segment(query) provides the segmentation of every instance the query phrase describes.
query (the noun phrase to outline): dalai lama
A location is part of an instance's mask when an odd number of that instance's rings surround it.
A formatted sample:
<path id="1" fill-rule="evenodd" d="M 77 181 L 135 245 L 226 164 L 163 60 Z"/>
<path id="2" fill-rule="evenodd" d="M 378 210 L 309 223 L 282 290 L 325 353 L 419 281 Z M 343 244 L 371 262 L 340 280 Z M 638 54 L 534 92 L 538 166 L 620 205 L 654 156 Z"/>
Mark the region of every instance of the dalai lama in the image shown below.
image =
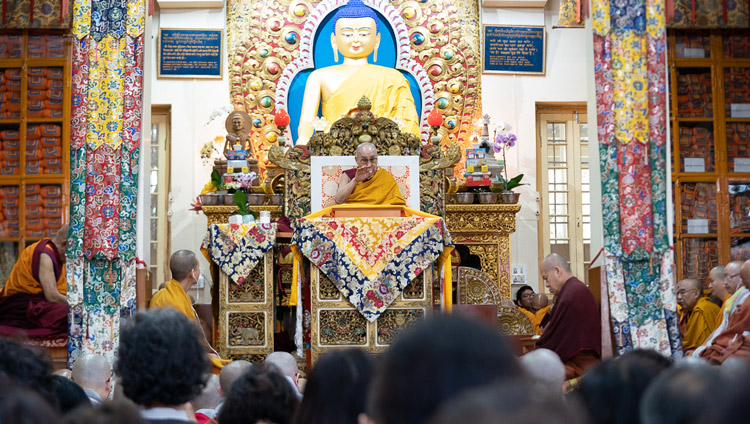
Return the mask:
<path id="1" fill-rule="evenodd" d="M 405 206 L 405 201 L 393 176 L 377 165 L 378 155 L 376 147 L 371 143 L 362 143 L 357 148 L 355 154 L 355 160 L 357 167 L 343 172 L 339 180 L 339 186 L 334 198 L 337 204 L 347 203 L 360 204 L 391 205 L 398 205 Z"/>
<path id="2" fill-rule="evenodd" d="M 0 333 L 10 334 L 22 331 L 30 336 L 47 336 L 67 333 L 68 308 L 66 295 L 65 260 L 64 254 L 69 228 L 66 224 L 61 228 L 53 239 L 44 239 L 29 246 L 22 252 L 0 294 Z"/>

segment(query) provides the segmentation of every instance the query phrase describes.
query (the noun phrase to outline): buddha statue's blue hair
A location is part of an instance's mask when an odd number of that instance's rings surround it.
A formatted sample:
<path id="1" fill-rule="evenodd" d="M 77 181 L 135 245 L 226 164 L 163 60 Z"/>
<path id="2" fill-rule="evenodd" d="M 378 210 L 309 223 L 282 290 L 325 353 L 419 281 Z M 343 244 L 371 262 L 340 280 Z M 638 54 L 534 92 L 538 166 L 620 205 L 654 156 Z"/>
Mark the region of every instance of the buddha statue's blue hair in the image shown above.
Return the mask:
<path id="1" fill-rule="evenodd" d="M 335 13 L 333 18 L 334 34 L 336 30 L 336 24 L 339 19 L 346 18 L 372 18 L 375 22 L 376 35 L 379 33 L 379 25 L 377 16 L 374 10 L 368 6 L 364 4 L 362 0 L 349 0 L 346 5 L 339 8 Z"/>

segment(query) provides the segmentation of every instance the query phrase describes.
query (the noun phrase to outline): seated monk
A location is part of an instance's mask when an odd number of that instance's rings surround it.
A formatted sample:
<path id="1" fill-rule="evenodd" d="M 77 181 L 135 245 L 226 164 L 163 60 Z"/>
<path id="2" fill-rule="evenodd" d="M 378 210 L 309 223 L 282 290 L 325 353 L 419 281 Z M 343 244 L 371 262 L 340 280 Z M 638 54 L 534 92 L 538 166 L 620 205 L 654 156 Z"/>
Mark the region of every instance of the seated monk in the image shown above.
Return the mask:
<path id="1" fill-rule="evenodd" d="M 302 102 L 296 144 L 306 145 L 313 133 L 313 121 L 321 104 L 323 117 L 330 124 L 356 109 L 357 103 L 362 96 L 368 97 L 372 103 L 371 113 L 379 117 L 392 118 L 401 118 L 404 123 L 404 132 L 419 135 L 419 121 L 408 81 L 398 70 L 368 63 L 368 56 L 374 52 L 374 61 L 377 61 L 377 51 L 380 41 L 380 33 L 375 11 L 359 0 L 349 0 L 345 6 L 338 8 L 333 17 L 334 30 L 331 37 L 334 59 L 337 63 L 339 52 L 344 56 L 343 63 L 318 69 L 312 72 L 307 79 Z"/>
<path id="2" fill-rule="evenodd" d="M 21 329 L 29 336 L 47 336 L 67 333 L 67 319 L 68 307 L 66 294 L 67 290 L 64 265 L 65 259 L 64 254 L 69 226 L 64 224 L 53 239 L 43 239 L 25 248 L 13 268 L 0 296 L 0 333 L 14 333 Z"/>
<path id="3" fill-rule="evenodd" d="M 200 273 L 200 264 L 194 253 L 188 250 L 179 250 L 172 255 L 169 263 L 172 279 L 152 297 L 149 308 L 173 308 L 185 315 L 200 328 L 203 335 L 202 342 L 206 348 L 210 359 L 214 367 L 214 371 L 220 370 L 224 365 L 230 361 L 222 360 L 209 343 L 199 324 L 199 319 L 187 292 L 198 280 Z"/>
<path id="4" fill-rule="evenodd" d="M 371 143 L 362 143 L 356 148 L 355 158 L 358 167 L 343 172 L 339 179 L 337 191 L 334 198 L 337 204 L 348 203 L 354 203 L 380 205 L 405 205 L 404 199 L 393 176 L 385 170 L 377 166 L 378 153 L 376 147 Z"/>
<path id="5" fill-rule="evenodd" d="M 679 314 L 680 329 L 683 337 L 683 347 L 686 352 L 694 350 L 704 342 L 716 327 L 716 317 L 719 312 L 719 307 L 702 294 L 701 284 L 697 279 L 691 278 L 680 280 L 676 287 L 676 298 L 678 303 L 681 307 Z"/>
<path id="6" fill-rule="evenodd" d="M 535 346 L 555 351 L 564 363 L 566 371 L 566 379 L 578 378 L 590 367 L 598 363 L 601 353 L 601 325 L 598 307 L 592 293 L 582 282 L 572 275 L 569 264 L 560 255 L 553 253 L 546 257 L 541 263 L 541 273 L 547 287 L 556 297 L 555 305 L 544 318 L 540 325 L 545 329 Z"/>
<path id="7" fill-rule="evenodd" d="M 531 286 L 525 285 L 520 287 L 516 293 L 516 300 L 515 304 L 521 312 L 528 317 L 532 324 L 534 324 L 534 314 L 532 308 L 532 300 L 534 296 L 534 292 Z"/>
<path id="8" fill-rule="evenodd" d="M 743 286 L 726 301 L 724 316 L 721 323 L 701 346 L 694 351 L 693 356 L 699 356 L 713 363 L 720 364 L 730 357 L 738 357 L 750 363 L 750 313 L 750 305 L 747 301 L 750 295 L 750 259 L 742 264 L 740 273 Z"/>
<path id="9" fill-rule="evenodd" d="M 534 319 L 533 321 L 535 334 L 541 335 L 542 333 L 541 323 L 543 319 L 547 313 L 550 307 L 549 300 L 547 296 L 543 293 L 535 294 L 532 300 L 532 309 L 534 312 Z"/>
<path id="10" fill-rule="evenodd" d="M 716 299 L 721 302 L 719 312 L 717 315 L 715 329 L 721 322 L 726 301 L 731 295 L 726 289 L 725 280 L 726 275 L 724 274 L 725 266 L 720 265 L 713 268 L 709 273 L 709 290 L 711 291 L 711 295 Z"/>

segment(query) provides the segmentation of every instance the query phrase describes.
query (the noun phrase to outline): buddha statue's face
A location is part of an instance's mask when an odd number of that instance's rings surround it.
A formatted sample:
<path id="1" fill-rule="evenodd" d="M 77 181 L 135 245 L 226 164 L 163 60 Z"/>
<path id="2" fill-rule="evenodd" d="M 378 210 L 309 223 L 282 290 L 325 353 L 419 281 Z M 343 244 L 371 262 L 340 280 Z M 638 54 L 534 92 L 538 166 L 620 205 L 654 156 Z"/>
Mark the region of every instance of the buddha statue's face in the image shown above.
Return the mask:
<path id="1" fill-rule="evenodd" d="M 344 57 L 351 58 L 366 58 L 379 46 L 380 36 L 376 31 L 376 23 L 372 18 L 366 17 L 361 18 L 342 18 L 337 21 L 335 30 L 331 37 L 332 47 L 341 52 Z"/>
<path id="2" fill-rule="evenodd" d="M 237 114 L 235 114 L 232 119 L 232 126 L 235 131 L 235 132 L 241 130 L 243 127 L 243 119 L 241 115 Z"/>

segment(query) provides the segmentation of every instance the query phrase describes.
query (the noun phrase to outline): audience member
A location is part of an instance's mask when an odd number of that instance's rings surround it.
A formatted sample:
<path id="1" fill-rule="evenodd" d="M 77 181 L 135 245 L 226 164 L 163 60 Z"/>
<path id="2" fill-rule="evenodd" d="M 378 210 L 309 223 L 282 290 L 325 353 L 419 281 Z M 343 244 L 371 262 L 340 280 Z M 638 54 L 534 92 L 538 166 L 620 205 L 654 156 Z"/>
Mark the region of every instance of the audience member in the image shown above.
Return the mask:
<path id="1" fill-rule="evenodd" d="M 0 377 L 5 377 L 17 385 L 36 392 L 53 408 L 57 408 L 55 393 L 55 380 L 52 373 L 51 363 L 48 357 L 34 349 L 11 340 L 0 337 L 0 373 Z"/>
<path id="2" fill-rule="evenodd" d="M 27 424 L 48 424 L 57 423 L 61 421 L 60 417 L 50 404 L 48 400 L 44 398 L 36 391 L 30 389 L 27 384 L 21 383 L 20 381 L 5 375 L 0 370 L 0 423 Z M 3 351 L 3 356 L 8 352 Z"/>
<path id="3" fill-rule="evenodd" d="M 588 413 L 593 424 L 636 424 L 640 423 L 639 410 L 639 405 L 644 392 L 652 381 L 662 372 L 671 367 L 671 361 L 656 351 L 648 350 L 634 350 L 623 355 L 604 362 L 592 368 L 582 380 L 580 387 L 575 393 L 580 398 L 582 406 Z"/>
<path id="4" fill-rule="evenodd" d="M 541 325 L 545 330 L 535 346 L 549 349 L 556 352 L 565 365 L 567 379 L 575 378 L 583 374 L 587 368 L 599 362 L 601 350 L 601 326 L 598 307 L 592 294 L 582 282 L 572 275 L 568 262 L 558 254 L 549 254 L 542 262 L 541 267 L 542 277 L 551 293 L 556 296 L 555 304 L 546 315 Z"/>
<path id="5" fill-rule="evenodd" d="M 245 373 L 249 371 L 254 366 L 250 362 L 243 360 L 235 360 L 223 367 L 219 375 L 220 382 L 219 393 L 222 396 L 215 410 L 217 416 L 224 402 L 224 401 L 230 392 L 230 390 L 235 381 Z"/>
<path id="6" fill-rule="evenodd" d="M 552 394 L 558 395 L 562 395 L 563 385 L 565 381 L 565 367 L 558 355 L 549 349 L 539 348 L 527 353 L 521 357 L 521 364 L 523 368 L 530 377 L 533 383 L 539 386 L 539 391 L 546 391 Z"/>
<path id="7" fill-rule="evenodd" d="M 681 307 L 679 314 L 680 329 L 683 339 L 683 348 L 686 352 L 690 352 L 700 346 L 716 328 L 716 321 L 720 308 L 706 297 L 703 294 L 700 282 L 694 278 L 688 278 L 679 281 L 675 288 L 676 298 L 677 302 Z"/>
<path id="8" fill-rule="evenodd" d="M 62 368 L 57 370 L 56 370 L 52 373 L 55 375 L 59 375 L 69 379 L 71 379 L 72 375 L 72 371 L 66 368 Z"/>
<path id="9" fill-rule="evenodd" d="M 171 309 L 161 309 L 138 313 L 130 324 L 121 331 L 119 351 L 115 369 L 121 380 L 124 394 L 136 403 L 146 408 L 141 413 L 147 423 L 160 424 L 187 422 L 191 421 L 186 404 L 201 392 L 206 383 L 205 377 L 211 366 L 204 353 L 204 349 L 200 341 L 197 327 L 182 314 Z"/>
<path id="10" fill-rule="evenodd" d="M 406 423 L 417 424 L 428 422 L 434 413 L 445 401 L 470 388 L 485 385 L 500 379 L 521 377 L 523 373 L 510 348 L 497 332 L 485 325 L 455 316 L 437 316 L 426 320 L 403 332 L 383 356 L 383 368 L 376 379 L 372 406 L 369 412 L 378 424 Z"/>
<path id="11" fill-rule="evenodd" d="M 724 271 L 725 278 L 724 281 L 726 290 L 730 294 L 734 294 L 743 287 L 743 286 L 740 274 L 740 270 L 742 265 L 742 261 L 732 261 L 725 266 Z"/>
<path id="12" fill-rule="evenodd" d="M 53 375 L 55 382 L 55 395 L 59 411 L 64 415 L 79 407 L 91 407 L 92 404 L 85 392 L 84 389 L 74 382 L 62 376 L 57 375 Z"/>
<path id="13" fill-rule="evenodd" d="M 356 423 L 360 414 L 366 412 L 367 400 L 371 380 L 375 369 L 374 362 L 370 354 L 359 349 L 348 349 L 326 353 L 316 362 L 310 374 L 306 393 L 292 422 L 298 424 L 349 424 Z"/>
<path id="14" fill-rule="evenodd" d="M 727 302 L 727 310 L 725 310 L 725 316 L 721 324 L 694 353 L 710 362 L 719 364 L 729 357 L 736 356 L 750 361 L 750 305 L 746 301 L 750 292 L 748 288 L 750 284 L 750 259 L 741 266 L 741 280 L 744 286 L 733 295 Z"/>
<path id="15" fill-rule="evenodd" d="M 100 404 L 104 399 L 108 399 L 111 388 L 111 370 L 109 362 L 102 355 L 86 353 L 80 356 L 76 361 L 72 368 L 71 379 L 83 388 L 91 403 L 95 405 Z"/>
<path id="16" fill-rule="evenodd" d="M 725 387 L 726 382 L 718 368 L 702 364 L 689 364 L 668 370 L 657 377 L 644 393 L 640 405 L 641 424 L 683 424 L 702 423 L 702 415 L 716 400 L 721 398 L 720 390 Z"/>
<path id="17" fill-rule="evenodd" d="M 520 287 L 516 293 L 516 297 L 515 306 L 528 317 L 533 325 L 534 321 L 534 314 L 532 310 L 532 300 L 534 296 L 534 291 L 529 285 L 525 285 Z"/>
<path id="18" fill-rule="evenodd" d="M 253 424 L 260 423 L 289 424 L 299 403 L 296 391 L 275 367 L 269 367 L 263 366 L 253 366 L 250 370 L 235 381 L 218 416 L 218 423 L 223 424 Z"/>
<path id="19" fill-rule="evenodd" d="M 539 293 L 534 295 L 532 302 L 532 309 L 534 312 L 534 319 L 533 321 L 535 334 L 541 335 L 542 333 L 541 323 L 544 318 L 549 310 L 552 304 L 549 304 L 549 300 L 546 294 L 542 293 Z"/>
<path id="20" fill-rule="evenodd" d="M 136 405 L 130 401 L 121 401 L 115 400 L 111 401 L 105 400 L 104 402 L 97 405 L 93 408 L 84 408 L 73 411 L 67 418 L 67 424 L 145 424 Z"/>
<path id="21" fill-rule="evenodd" d="M 207 381 L 206 385 L 202 391 L 198 396 L 191 400 L 192 407 L 195 412 L 196 421 L 200 424 L 204 424 L 208 422 L 216 416 L 216 408 L 218 405 L 221 398 L 220 393 L 220 389 L 219 376 L 212 373 L 206 376 Z"/>
<path id="22" fill-rule="evenodd" d="M 288 352 L 279 351 L 269 354 L 263 363 L 275 367 L 281 373 L 294 389 L 297 396 L 301 399 L 303 395 L 299 392 L 298 385 L 299 373 L 297 363 L 294 357 Z"/>
<path id="23" fill-rule="evenodd" d="M 559 394 L 555 395 L 547 391 L 539 391 L 537 386 L 524 379 L 509 379 L 492 385 L 475 388 L 467 391 L 448 401 L 438 409 L 430 424 L 457 424 L 461 423 L 482 424 L 535 424 L 539 423 L 552 424 L 564 424 L 582 422 L 578 414 L 567 404 Z"/>

